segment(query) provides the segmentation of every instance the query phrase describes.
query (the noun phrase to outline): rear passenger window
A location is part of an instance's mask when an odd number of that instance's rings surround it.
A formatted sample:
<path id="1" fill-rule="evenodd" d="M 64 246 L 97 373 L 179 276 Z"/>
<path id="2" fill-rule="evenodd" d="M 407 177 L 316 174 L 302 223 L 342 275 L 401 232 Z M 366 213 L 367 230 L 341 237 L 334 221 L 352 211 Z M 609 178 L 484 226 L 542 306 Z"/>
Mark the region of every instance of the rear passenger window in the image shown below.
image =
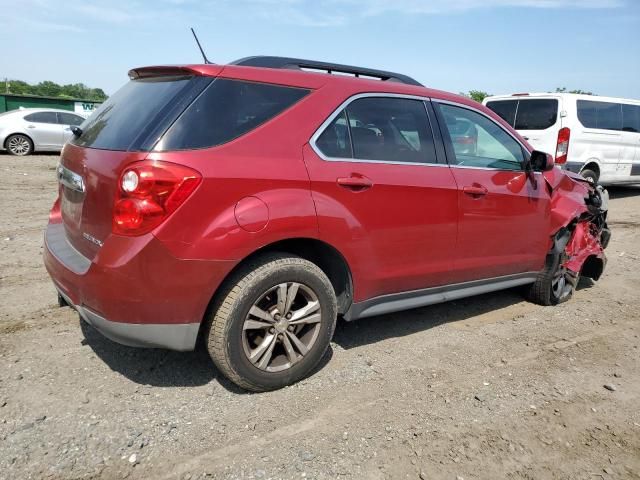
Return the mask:
<path id="1" fill-rule="evenodd" d="M 195 100 L 170 128 L 155 148 L 161 151 L 205 148 L 221 145 L 245 134 L 271 119 L 298 101 L 310 92 L 306 89 L 235 80 L 217 79 Z"/>
<path id="2" fill-rule="evenodd" d="M 58 119 L 60 124 L 67 125 L 76 126 L 82 124 L 85 119 L 77 115 L 65 113 L 58 113 Z"/>
<path id="3" fill-rule="evenodd" d="M 31 114 L 24 117 L 24 120 L 31 122 L 37 123 L 56 124 L 58 123 L 57 120 L 56 112 L 39 112 Z"/>
<path id="4" fill-rule="evenodd" d="M 444 104 L 438 104 L 453 148 L 454 158 L 449 160 L 452 164 L 464 167 L 471 167 L 488 168 L 504 170 L 522 170 L 524 157 L 523 150 L 519 143 L 501 127 L 485 116 L 465 108 Z"/>
<path id="5" fill-rule="evenodd" d="M 315 146 L 327 157 L 340 158 L 353 158 L 361 160 L 416 163 L 436 163 L 435 147 L 428 116 L 424 104 L 421 100 L 381 97 L 359 98 L 350 103 L 322 133 L 315 142 Z"/>
<path id="6" fill-rule="evenodd" d="M 623 119 L 622 130 L 629 132 L 640 132 L 640 105 L 630 105 L 622 104 L 622 115 Z"/>
<path id="7" fill-rule="evenodd" d="M 347 125 L 346 112 L 342 111 L 324 131 L 316 141 L 317 148 L 327 157 L 340 158 L 352 158 L 352 149 Z"/>
<path id="8" fill-rule="evenodd" d="M 356 99 L 347 108 L 347 116 L 349 120 L 354 157 L 355 159 L 424 163 L 436 163 L 435 149 L 429 122 L 424 103 L 418 100 L 378 97 Z"/>
<path id="9" fill-rule="evenodd" d="M 504 101 L 496 101 L 488 102 L 486 106 L 493 111 L 509 124 L 509 125 L 513 127 L 515 123 L 515 119 L 518 100 L 506 100 Z"/>
<path id="10" fill-rule="evenodd" d="M 533 100 L 520 100 L 517 108 L 517 112 L 515 122 L 515 130 L 544 130 L 556 124 L 558 113 L 558 101 L 554 99 L 537 99 Z"/>
<path id="11" fill-rule="evenodd" d="M 601 102 L 585 100 L 577 100 L 577 108 L 578 118 L 584 127 L 588 128 L 614 130 L 621 130 L 623 126 L 622 105 L 608 102 Z"/>

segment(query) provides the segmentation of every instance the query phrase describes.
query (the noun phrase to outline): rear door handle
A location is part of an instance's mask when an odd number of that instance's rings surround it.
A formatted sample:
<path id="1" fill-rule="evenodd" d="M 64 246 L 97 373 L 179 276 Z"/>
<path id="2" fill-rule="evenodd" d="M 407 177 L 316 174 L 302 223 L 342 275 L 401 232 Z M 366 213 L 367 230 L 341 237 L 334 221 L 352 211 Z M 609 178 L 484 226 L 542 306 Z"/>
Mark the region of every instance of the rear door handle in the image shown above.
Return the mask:
<path id="1" fill-rule="evenodd" d="M 342 187 L 355 191 L 361 191 L 369 189 L 373 186 L 373 182 L 368 178 L 364 176 L 357 176 L 353 175 L 349 177 L 341 177 L 336 180 L 337 184 Z"/>
<path id="2" fill-rule="evenodd" d="M 36 126 L 34 125 L 27 125 L 27 128 L 34 129 L 32 128 L 36 128 Z"/>
<path id="3" fill-rule="evenodd" d="M 487 188 L 481 185 L 473 185 L 471 186 L 464 186 L 463 188 L 463 192 L 468 195 L 475 196 L 483 196 L 487 194 L 488 192 Z"/>

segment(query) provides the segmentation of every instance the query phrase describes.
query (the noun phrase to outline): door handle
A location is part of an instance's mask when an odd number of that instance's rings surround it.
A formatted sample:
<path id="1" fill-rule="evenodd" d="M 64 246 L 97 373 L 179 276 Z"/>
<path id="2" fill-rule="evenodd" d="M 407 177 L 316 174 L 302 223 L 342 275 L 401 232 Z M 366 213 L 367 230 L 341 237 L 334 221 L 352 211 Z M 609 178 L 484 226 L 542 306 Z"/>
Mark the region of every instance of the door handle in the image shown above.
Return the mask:
<path id="1" fill-rule="evenodd" d="M 463 188 L 463 192 L 468 195 L 475 196 L 483 196 L 487 194 L 488 192 L 487 188 L 481 185 L 473 185 L 471 186 L 464 186 Z"/>
<path id="2" fill-rule="evenodd" d="M 348 177 L 343 177 L 337 178 L 336 182 L 339 186 L 355 191 L 361 191 L 369 189 L 373 186 L 373 182 L 366 177 L 362 176 L 352 176 Z"/>
<path id="3" fill-rule="evenodd" d="M 36 128 L 36 126 L 32 125 L 27 125 L 27 128 L 34 129 L 32 128 Z"/>

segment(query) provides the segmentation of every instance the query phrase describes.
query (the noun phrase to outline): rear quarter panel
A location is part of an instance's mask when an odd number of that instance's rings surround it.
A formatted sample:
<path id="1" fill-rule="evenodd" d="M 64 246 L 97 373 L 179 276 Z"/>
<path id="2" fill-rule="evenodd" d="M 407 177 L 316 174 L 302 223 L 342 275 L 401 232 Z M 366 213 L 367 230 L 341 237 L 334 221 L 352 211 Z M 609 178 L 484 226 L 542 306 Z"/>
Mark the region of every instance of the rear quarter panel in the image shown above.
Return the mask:
<path id="1" fill-rule="evenodd" d="M 314 205 L 311 197 L 309 179 L 302 157 L 302 148 L 311 132 L 308 103 L 313 93 L 286 111 L 246 135 L 218 147 L 180 152 L 152 152 L 147 159 L 179 163 L 195 169 L 203 175 L 203 182 L 189 199 L 163 224 L 153 233 L 179 258 L 217 260 L 240 260 L 262 247 L 277 241 L 294 237 L 318 238 L 318 230 Z M 240 226 L 237 216 L 245 218 L 250 225 Z"/>

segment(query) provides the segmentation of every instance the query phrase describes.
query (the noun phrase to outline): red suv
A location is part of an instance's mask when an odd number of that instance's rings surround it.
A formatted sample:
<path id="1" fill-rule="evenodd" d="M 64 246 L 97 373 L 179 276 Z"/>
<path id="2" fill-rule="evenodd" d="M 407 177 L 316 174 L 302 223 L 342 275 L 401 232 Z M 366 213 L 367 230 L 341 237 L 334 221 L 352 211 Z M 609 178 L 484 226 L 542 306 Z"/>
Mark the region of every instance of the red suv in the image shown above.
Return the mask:
<path id="1" fill-rule="evenodd" d="M 580 275 L 598 280 L 606 261 L 603 251 L 609 239 L 606 191 L 555 167 L 552 156 L 536 151 L 494 112 L 467 98 L 426 88 L 403 74 L 282 57 L 252 57 L 227 65 L 158 66 L 130 70 L 131 81 L 106 101 L 83 125 L 74 128 L 74 138 L 63 150 L 58 168 L 59 194 L 46 229 L 44 261 L 58 291 L 60 304 L 74 306 L 82 318 L 109 338 L 125 345 L 192 350 L 201 336 L 219 370 L 243 388 L 258 391 L 280 388 L 307 376 L 328 349 L 338 316 L 351 320 L 522 285 L 532 301 L 545 305 L 555 305 L 570 298 Z"/>

